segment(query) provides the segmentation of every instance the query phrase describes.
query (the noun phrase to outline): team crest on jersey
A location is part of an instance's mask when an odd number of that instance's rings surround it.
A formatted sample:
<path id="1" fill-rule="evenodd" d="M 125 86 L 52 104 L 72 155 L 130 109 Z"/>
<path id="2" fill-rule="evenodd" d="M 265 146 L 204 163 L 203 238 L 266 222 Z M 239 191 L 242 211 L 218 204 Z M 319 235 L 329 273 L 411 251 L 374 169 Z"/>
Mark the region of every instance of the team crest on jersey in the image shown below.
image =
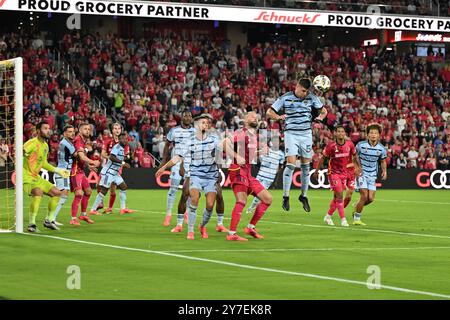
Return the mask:
<path id="1" fill-rule="evenodd" d="M 376 151 L 377 156 L 380 156 L 381 155 L 381 151 L 379 150 Z"/>

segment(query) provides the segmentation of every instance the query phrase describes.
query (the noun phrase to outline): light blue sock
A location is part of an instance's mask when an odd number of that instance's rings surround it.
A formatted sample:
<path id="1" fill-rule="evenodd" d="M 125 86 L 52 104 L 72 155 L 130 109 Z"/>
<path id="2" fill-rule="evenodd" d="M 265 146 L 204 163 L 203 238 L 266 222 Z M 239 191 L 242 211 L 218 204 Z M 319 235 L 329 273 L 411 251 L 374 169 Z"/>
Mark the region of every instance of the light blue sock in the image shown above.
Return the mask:
<path id="1" fill-rule="evenodd" d="M 62 195 L 59 200 L 57 207 L 54 214 L 54 219 L 55 221 L 59 213 L 67 199 L 67 196 Z"/>
<path id="2" fill-rule="evenodd" d="M 260 202 L 260 200 L 256 197 L 254 197 L 253 201 L 250 206 L 247 210 L 247 212 L 250 212 L 254 210 Z"/>
<path id="3" fill-rule="evenodd" d="M 205 227 L 207 223 L 208 223 L 210 219 L 212 214 L 212 210 L 208 210 L 205 208 L 204 210 L 202 223 L 201 226 L 204 227 Z"/>
<path id="4" fill-rule="evenodd" d="M 121 210 L 125 209 L 126 207 L 126 190 L 120 190 L 120 200 Z"/>
<path id="5" fill-rule="evenodd" d="M 223 225 L 224 213 L 217 213 L 217 225 Z"/>
<path id="6" fill-rule="evenodd" d="M 99 205 L 103 202 L 104 196 L 101 192 L 99 192 L 96 197 L 95 201 L 91 209 L 91 211 L 95 211 L 97 210 Z"/>
<path id="7" fill-rule="evenodd" d="M 361 218 L 361 214 L 359 213 L 355 213 L 354 218 L 355 221 L 359 221 Z"/>
<path id="8" fill-rule="evenodd" d="M 307 164 L 301 164 L 301 185 L 302 195 L 305 197 L 307 197 L 307 192 L 309 187 L 310 179 L 309 173 L 310 169 L 310 165 L 309 163 Z"/>
<path id="9" fill-rule="evenodd" d="M 293 164 L 287 163 L 283 172 L 283 196 L 285 196 L 289 197 L 290 190 L 292 183 L 292 179 L 295 168 L 295 165 Z"/>
<path id="10" fill-rule="evenodd" d="M 194 230 L 196 219 L 196 214 L 197 206 L 190 205 L 189 207 L 188 220 L 188 232 L 194 232 Z"/>
<path id="11" fill-rule="evenodd" d="M 178 192 L 178 187 L 175 187 L 171 185 L 169 191 L 167 195 L 166 214 L 166 215 L 170 215 L 172 214 L 172 210 L 175 202 L 176 196 L 177 190 Z"/>

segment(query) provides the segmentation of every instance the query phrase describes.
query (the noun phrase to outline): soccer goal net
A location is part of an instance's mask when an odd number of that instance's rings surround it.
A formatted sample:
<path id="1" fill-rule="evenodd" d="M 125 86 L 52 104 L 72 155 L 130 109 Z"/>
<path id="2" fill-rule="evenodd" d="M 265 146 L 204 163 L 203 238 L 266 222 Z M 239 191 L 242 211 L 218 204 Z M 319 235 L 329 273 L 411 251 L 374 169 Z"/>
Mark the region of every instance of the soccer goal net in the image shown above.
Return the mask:
<path id="1" fill-rule="evenodd" d="M 23 232 L 23 186 L 22 182 L 23 156 L 23 78 L 22 58 L 16 58 L 10 60 L 0 61 L 0 232 Z"/>

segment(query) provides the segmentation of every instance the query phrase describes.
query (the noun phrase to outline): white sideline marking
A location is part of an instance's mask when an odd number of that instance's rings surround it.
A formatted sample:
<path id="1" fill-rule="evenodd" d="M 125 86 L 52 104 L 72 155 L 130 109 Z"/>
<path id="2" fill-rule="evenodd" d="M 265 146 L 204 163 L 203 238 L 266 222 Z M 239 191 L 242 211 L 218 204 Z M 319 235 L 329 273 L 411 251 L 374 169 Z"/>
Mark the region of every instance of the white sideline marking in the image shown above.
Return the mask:
<path id="1" fill-rule="evenodd" d="M 284 274 L 331 281 L 354 284 L 361 285 L 367 288 L 367 282 L 350 280 L 341 278 L 317 275 L 313 274 L 289 271 L 270 268 L 259 267 L 250 265 L 233 263 L 231 262 L 194 257 L 190 256 L 158 251 L 119 246 L 93 242 L 60 237 L 45 235 L 37 235 L 24 233 L 24 235 L 39 237 L 44 237 L 59 240 L 104 247 L 112 248 L 122 250 L 141 252 L 169 256 L 183 259 L 206 262 L 240 268 Z M 409 289 L 398 287 L 379 284 L 381 288 L 389 290 L 402 292 L 448 299 L 450 299 L 450 295 L 436 293 Z"/>
<path id="2" fill-rule="evenodd" d="M 302 251 L 352 251 L 361 250 L 368 251 L 372 250 L 374 251 L 395 250 L 419 250 L 442 249 L 450 249 L 450 247 L 405 247 L 395 248 L 389 247 L 381 248 L 372 248 L 357 247 L 353 248 L 288 248 L 256 249 L 204 249 L 182 250 L 165 250 L 160 252 L 176 253 L 203 252 L 268 252 L 266 251 L 273 252 Z"/>
<path id="3" fill-rule="evenodd" d="M 426 237 L 435 238 L 450 239 L 450 236 L 438 235 L 423 234 L 406 232 L 386 230 L 376 229 L 370 229 L 362 227 L 358 227 L 346 228 L 337 226 L 319 225 L 303 224 L 299 223 L 285 222 L 280 222 L 262 219 L 261 222 L 262 223 L 282 224 L 289 225 L 299 226 L 317 228 L 322 228 L 344 230 L 356 231 L 369 232 L 388 233 L 392 234 L 412 236 Z M 163 212 L 146 210 L 137 209 L 136 212 L 145 212 L 166 215 Z M 223 219 L 230 219 L 228 216 Z"/>

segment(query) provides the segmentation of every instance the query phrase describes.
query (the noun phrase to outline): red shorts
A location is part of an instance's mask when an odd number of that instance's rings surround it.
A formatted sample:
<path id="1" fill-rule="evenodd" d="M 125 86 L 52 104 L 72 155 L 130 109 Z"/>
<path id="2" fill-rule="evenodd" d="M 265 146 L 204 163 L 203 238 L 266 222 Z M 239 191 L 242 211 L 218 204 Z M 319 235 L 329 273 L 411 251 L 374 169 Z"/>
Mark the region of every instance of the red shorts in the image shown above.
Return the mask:
<path id="1" fill-rule="evenodd" d="M 266 188 L 255 178 L 250 173 L 245 170 L 240 169 L 238 170 L 229 171 L 229 176 L 231 184 L 232 189 L 235 194 L 239 192 L 244 192 L 248 195 L 252 195 L 256 196 Z"/>
<path id="2" fill-rule="evenodd" d="M 332 191 L 337 192 L 343 192 L 345 189 L 347 179 L 347 175 L 345 174 L 331 174 L 329 177 L 330 187 Z"/>
<path id="3" fill-rule="evenodd" d="M 355 171 L 354 167 L 350 167 L 352 168 L 347 168 L 347 176 L 346 185 L 347 189 L 354 190 L 355 188 L 356 181 L 355 176 Z"/>
<path id="4" fill-rule="evenodd" d="M 85 190 L 91 187 L 84 173 L 78 173 L 75 175 L 70 177 L 70 183 L 71 191 L 74 192 L 77 190 Z"/>

